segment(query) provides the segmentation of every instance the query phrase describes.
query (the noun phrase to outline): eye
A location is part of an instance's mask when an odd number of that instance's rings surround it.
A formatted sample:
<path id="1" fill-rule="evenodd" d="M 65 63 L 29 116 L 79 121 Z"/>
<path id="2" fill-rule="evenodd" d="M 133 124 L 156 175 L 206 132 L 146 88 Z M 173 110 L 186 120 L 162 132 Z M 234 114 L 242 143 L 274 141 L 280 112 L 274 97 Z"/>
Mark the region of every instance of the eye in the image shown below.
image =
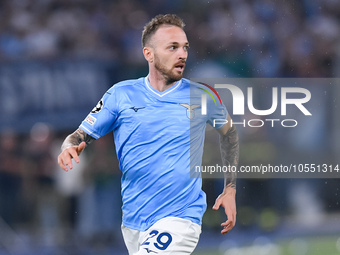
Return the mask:
<path id="1" fill-rule="evenodd" d="M 175 50 L 176 48 L 176 46 L 170 46 L 169 49 L 171 50 Z"/>
<path id="2" fill-rule="evenodd" d="M 189 47 L 190 46 L 185 46 L 183 47 L 185 51 L 188 51 Z"/>

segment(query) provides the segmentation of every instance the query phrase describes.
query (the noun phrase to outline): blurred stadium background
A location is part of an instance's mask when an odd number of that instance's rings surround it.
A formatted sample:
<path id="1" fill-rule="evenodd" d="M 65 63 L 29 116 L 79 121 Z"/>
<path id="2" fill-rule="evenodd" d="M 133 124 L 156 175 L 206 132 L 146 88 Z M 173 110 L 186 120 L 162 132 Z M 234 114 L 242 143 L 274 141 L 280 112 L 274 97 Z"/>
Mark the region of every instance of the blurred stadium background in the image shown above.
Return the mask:
<path id="1" fill-rule="evenodd" d="M 185 77 L 314 77 L 335 78 L 339 76 L 340 36 L 340 2 L 336 0 L 210 0 L 165 0 L 127 0 L 1 0 L 0 5 L 0 136 L 0 254 L 126 254 L 120 231 L 120 173 L 110 134 L 90 146 L 82 156 L 82 162 L 73 171 L 66 173 L 58 168 L 56 159 L 64 136 L 74 131 L 108 88 L 118 81 L 146 76 L 147 66 L 142 54 L 140 39 L 143 25 L 158 13 L 176 13 L 186 21 L 186 30 L 191 46 Z M 240 179 L 238 185 L 238 215 L 236 227 L 227 236 L 220 236 L 220 224 L 224 219 L 223 213 L 210 210 L 223 185 L 221 180 L 204 180 L 204 189 L 208 196 L 208 209 L 204 217 L 203 233 L 195 255 L 258 255 L 331 255 L 340 254 L 340 231 L 339 178 L 327 179 Z M 241 165 L 265 161 L 274 163 L 296 159 L 332 163 L 339 159 L 340 123 L 337 103 L 340 97 L 340 89 L 334 86 L 325 90 L 319 88 L 312 95 L 318 102 L 314 125 L 300 132 L 282 134 L 274 129 L 254 129 L 241 131 Z M 218 155 L 212 154 L 210 148 L 216 145 L 216 134 L 208 130 L 204 162 L 218 162 Z"/>

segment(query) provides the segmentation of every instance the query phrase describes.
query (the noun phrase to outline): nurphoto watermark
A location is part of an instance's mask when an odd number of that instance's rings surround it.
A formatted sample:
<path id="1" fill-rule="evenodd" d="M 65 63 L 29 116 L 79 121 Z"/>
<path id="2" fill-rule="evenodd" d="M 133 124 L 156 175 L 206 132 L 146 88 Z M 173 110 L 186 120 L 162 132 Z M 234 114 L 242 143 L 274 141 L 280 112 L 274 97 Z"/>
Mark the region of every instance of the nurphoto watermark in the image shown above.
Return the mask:
<path id="1" fill-rule="evenodd" d="M 308 88 L 300 87 L 296 86 L 296 82 L 293 82 L 292 86 L 287 86 L 287 84 L 283 87 L 279 87 L 274 84 L 279 83 L 276 79 L 272 79 L 272 83 L 269 87 L 267 84 L 271 79 L 262 79 L 266 86 L 265 87 L 257 85 L 254 85 L 254 81 L 250 80 L 249 84 L 249 85 L 244 86 L 244 80 L 248 80 L 250 79 L 239 79 L 239 81 L 234 84 L 224 83 L 213 83 L 217 81 L 212 80 L 210 85 L 202 82 L 198 83 L 204 85 L 208 88 L 203 89 L 206 93 L 201 94 L 201 115 L 207 115 L 209 110 L 207 101 L 209 96 L 215 101 L 216 96 L 222 104 L 221 96 L 226 93 L 231 95 L 232 107 L 230 113 L 234 116 L 244 116 L 248 113 L 259 117 L 248 119 L 244 118 L 239 121 L 231 120 L 231 125 L 236 125 L 246 127 L 259 127 L 268 126 L 273 128 L 278 125 L 286 128 L 289 127 L 296 127 L 298 124 L 298 120 L 294 118 L 287 118 L 287 106 L 293 107 L 305 116 L 312 116 L 311 112 L 308 108 L 307 103 L 311 101 L 312 95 Z M 272 102 L 262 110 L 254 104 L 256 97 L 254 90 L 258 90 L 257 95 L 261 92 L 266 94 L 265 102 Z M 213 120 L 213 127 L 215 127 L 228 123 L 227 119 L 217 118 Z M 273 118 L 267 117 L 274 114 L 278 115 L 285 118 Z M 240 82 L 243 85 L 235 85 Z M 256 84 L 260 83 L 257 80 Z M 218 89 L 219 93 L 215 90 Z"/>
<path id="2" fill-rule="evenodd" d="M 198 78 L 192 80 L 191 101 L 187 108 L 189 118 L 191 122 L 191 175 L 194 179 L 198 177 L 209 178 L 222 178 L 227 174 L 237 174 L 238 178 L 340 178 L 340 164 L 337 158 L 333 157 L 340 148 L 332 142 L 337 140 L 338 134 L 329 130 L 338 130 L 340 123 L 338 119 L 338 101 L 340 90 L 340 80 L 336 78 Z M 216 148 L 220 146 L 212 131 L 205 132 L 197 129 L 199 121 L 205 121 L 212 127 L 218 130 L 227 124 L 236 127 L 240 138 L 240 161 L 237 167 L 219 165 L 220 159 L 219 155 L 212 155 L 210 148 Z M 197 147 L 198 136 L 205 136 L 205 151 L 198 151 Z M 198 160 L 203 154 L 203 163 Z"/>

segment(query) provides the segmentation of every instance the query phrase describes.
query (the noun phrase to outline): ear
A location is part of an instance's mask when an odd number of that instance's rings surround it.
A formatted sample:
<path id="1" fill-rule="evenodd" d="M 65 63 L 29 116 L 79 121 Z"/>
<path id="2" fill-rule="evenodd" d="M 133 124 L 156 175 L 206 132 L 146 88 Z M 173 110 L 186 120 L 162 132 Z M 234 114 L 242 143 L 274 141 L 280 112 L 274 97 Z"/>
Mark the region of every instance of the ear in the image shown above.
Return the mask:
<path id="1" fill-rule="evenodd" d="M 143 54 L 146 60 L 150 63 L 154 62 L 153 61 L 153 51 L 151 47 L 144 47 L 143 50 Z"/>

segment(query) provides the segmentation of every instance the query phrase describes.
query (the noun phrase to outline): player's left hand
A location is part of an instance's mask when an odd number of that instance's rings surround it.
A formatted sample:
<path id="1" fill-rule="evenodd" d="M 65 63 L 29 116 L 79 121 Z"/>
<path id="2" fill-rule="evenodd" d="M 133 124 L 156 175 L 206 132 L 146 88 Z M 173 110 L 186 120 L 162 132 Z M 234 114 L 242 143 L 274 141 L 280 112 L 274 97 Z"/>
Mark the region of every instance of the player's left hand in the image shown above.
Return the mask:
<path id="1" fill-rule="evenodd" d="M 236 222 L 236 202 L 235 198 L 236 194 L 236 190 L 235 189 L 230 187 L 226 187 L 223 192 L 223 193 L 218 196 L 212 209 L 214 210 L 218 210 L 221 205 L 225 210 L 225 212 L 227 217 L 227 221 L 224 222 L 220 225 L 224 228 L 221 232 L 223 235 L 227 233 L 235 226 Z"/>

